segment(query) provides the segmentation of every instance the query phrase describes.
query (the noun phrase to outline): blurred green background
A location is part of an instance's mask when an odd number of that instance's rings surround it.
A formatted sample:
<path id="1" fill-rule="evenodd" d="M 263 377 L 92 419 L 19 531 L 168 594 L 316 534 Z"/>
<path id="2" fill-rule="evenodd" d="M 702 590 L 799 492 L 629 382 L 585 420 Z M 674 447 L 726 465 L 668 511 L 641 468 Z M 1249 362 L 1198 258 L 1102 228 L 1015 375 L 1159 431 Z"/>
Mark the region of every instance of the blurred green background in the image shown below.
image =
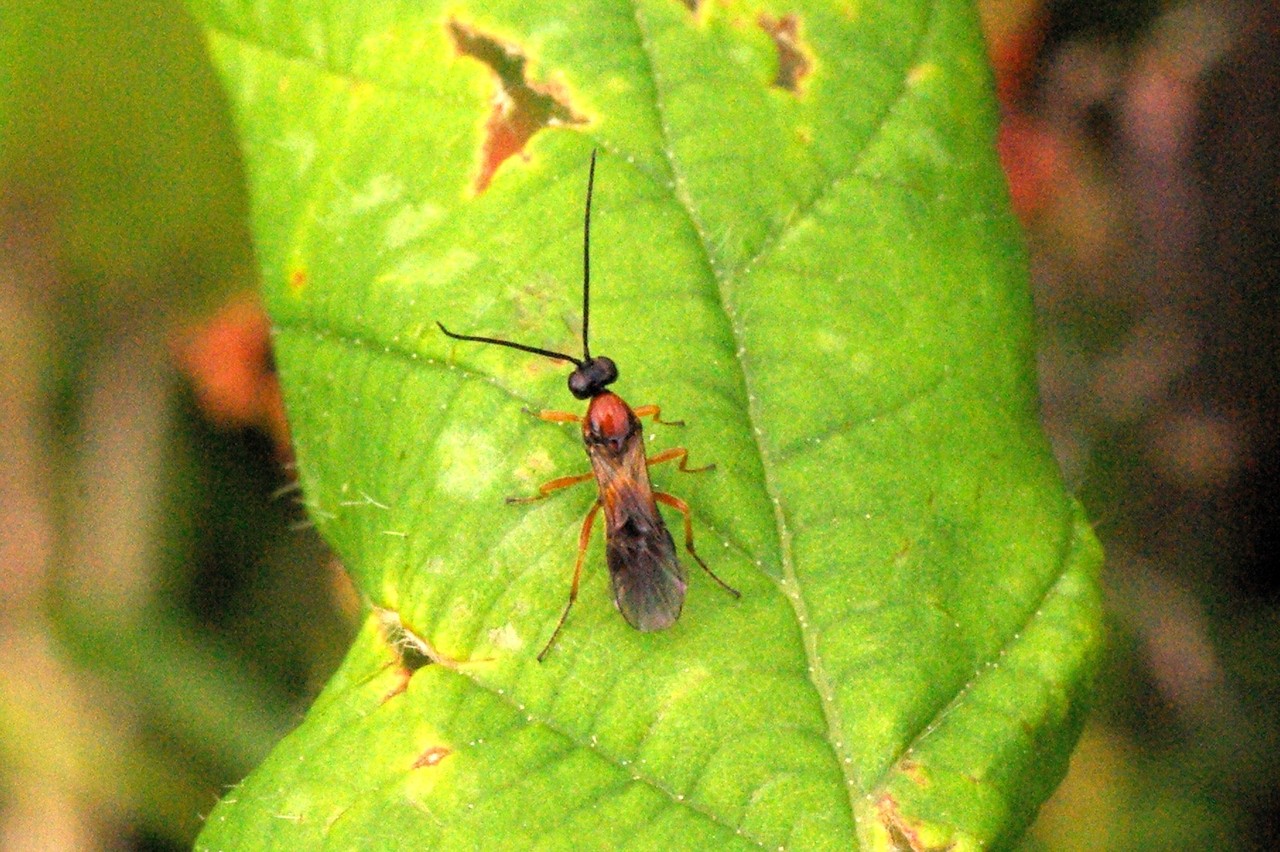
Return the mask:
<path id="1" fill-rule="evenodd" d="M 340 567 L 308 528 L 291 486 L 288 443 L 255 286 L 238 152 L 199 34 L 179 3 L 164 0 L 0 1 L 0 564 L 0 850 L 186 849 L 216 798 L 246 774 L 297 720 L 339 659 L 355 628 L 359 605 Z M 1026 849 L 1276 849 L 1280 581 L 1263 564 L 1272 539 L 1280 424 L 1280 13 L 1275 4 L 988 0 L 982 5 L 1005 121 L 1000 141 L 1014 203 L 1027 228 L 1040 321 L 1043 416 L 1069 483 L 1078 490 L 1105 543 L 1112 642 L 1094 713 L 1066 780 L 1025 841 Z"/>

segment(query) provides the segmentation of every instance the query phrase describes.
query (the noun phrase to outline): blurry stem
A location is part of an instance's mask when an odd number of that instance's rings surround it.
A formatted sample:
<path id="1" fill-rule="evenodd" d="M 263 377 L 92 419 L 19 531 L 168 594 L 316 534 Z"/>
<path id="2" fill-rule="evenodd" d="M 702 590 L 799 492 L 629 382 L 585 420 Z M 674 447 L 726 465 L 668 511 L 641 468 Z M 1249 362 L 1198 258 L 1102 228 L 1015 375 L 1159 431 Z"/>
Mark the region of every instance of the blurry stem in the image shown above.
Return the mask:
<path id="1" fill-rule="evenodd" d="M 58 282 L 45 238 L 48 223 L 45 208 L 0 195 L 0 421 L 6 425 L 0 444 L 0 622 L 0 755 L 5 787 L 0 818 L 0 848 L 15 850 L 46 848 L 91 849 L 102 845 L 108 830 L 102 821 L 111 814 L 84 805 L 95 797 L 91 770 L 75 758 L 78 742 L 93 728 L 92 709 L 50 643 L 41 604 L 56 545 L 56 497 L 49 485 L 58 472 L 48 427 L 51 419 L 48 368 L 54 362 L 54 312 Z M 33 720 L 39 720 L 46 730 L 37 731 Z"/>
<path id="2" fill-rule="evenodd" d="M 181 841 L 195 835 L 197 815 L 189 803 L 217 794 L 206 786 L 211 765 L 239 773 L 258 762 L 280 735 L 285 703 L 278 689 L 248 677 L 194 626 L 173 619 L 173 602 L 158 598 L 157 577 L 170 520 L 165 515 L 174 376 L 164 343 L 172 318 L 152 300 L 123 298 L 108 307 L 95 304 L 101 293 L 126 294 L 130 288 L 69 283 L 49 242 L 50 231 L 39 210 L 9 201 L 0 206 L 0 404 L 6 435 L 0 443 L 0 761 L 0 849 L 100 848 L 117 832 L 113 823 L 126 820 Z M 165 731 L 163 741 L 144 736 L 146 730 Z"/>
<path id="3" fill-rule="evenodd" d="M 167 402 L 172 378 L 155 318 L 131 311 L 119 325 L 109 325 L 88 355 L 80 387 L 85 391 L 76 436 L 78 444 L 72 448 L 62 530 L 57 588 L 62 606 L 72 616 L 83 606 L 80 617 L 96 619 L 127 631 L 149 600 L 156 561 L 157 517 L 169 415 Z"/>
<path id="4" fill-rule="evenodd" d="M 155 587 L 167 520 L 159 514 L 166 497 L 163 480 L 167 467 L 175 374 L 169 364 L 165 333 L 171 326 L 168 317 L 135 309 L 109 327 L 87 359 L 84 402 L 75 432 L 80 441 L 72 450 L 63 539 L 58 546 L 63 556 L 53 589 L 52 622 L 75 657 L 120 686 L 150 722 L 192 744 L 212 749 L 220 761 L 243 767 L 255 765 L 284 732 L 278 725 L 286 704 L 279 692 L 263 682 L 253 682 L 193 626 L 174 620 L 171 602 L 156 599 Z"/>
<path id="5" fill-rule="evenodd" d="M 42 253 L 34 249 L 37 216 L 27 209 L 11 209 L 0 196 L 0 319 L 0 423 L 6 424 L 0 446 L 0 565 L 4 569 L 0 590 L 0 630 L 25 607 L 43 581 L 51 551 L 53 535 L 51 506 L 46 488 L 51 468 L 41 423 L 45 417 L 41 369 L 50 362 L 51 323 L 48 308 L 53 281 Z"/>

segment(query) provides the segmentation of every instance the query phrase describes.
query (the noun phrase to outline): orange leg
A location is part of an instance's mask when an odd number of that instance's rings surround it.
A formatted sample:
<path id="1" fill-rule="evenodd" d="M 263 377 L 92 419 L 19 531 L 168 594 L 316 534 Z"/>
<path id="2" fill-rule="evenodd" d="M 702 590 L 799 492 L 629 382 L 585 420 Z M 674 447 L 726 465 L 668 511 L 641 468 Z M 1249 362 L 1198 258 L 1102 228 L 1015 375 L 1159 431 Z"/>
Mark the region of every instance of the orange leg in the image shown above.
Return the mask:
<path id="1" fill-rule="evenodd" d="M 585 519 L 580 533 L 579 546 L 568 601 L 555 628 L 546 644 L 537 657 L 538 662 L 542 662 L 550 650 L 557 638 L 577 597 L 580 577 L 591 533 L 596 516 L 602 505 L 598 500 L 589 511 Z"/>
<path id="2" fill-rule="evenodd" d="M 574 413 L 554 410 L 545 410 L 535 411 L 526 407 L 522 411 L 541 420 L 554 423 L 581 423 L 582 417 Z"/>
<path id="3" fill-rule="evenodd" d="M 686 545 L 686 548 L 708 575 L 724 589 L 736 598 L 741 598 L 740 592 L 730 586 L 713 572 L 696 552 L 694 548 L 690 509 L 684 501 L 664 492 L 653 491 L 653 497 L 659 502 L 674 508 L 683 514 Z"/>
<path id="4" fill-rule="evenodd" d="M 585 473 L 557 478 L 542 484 L 537 495 L 525 497 L 510 497 L 504 498 L 508 504 L 515 504 L 535 502 L 546 498 L 555 491 L 593 479 L 594 473 Z"/>
<path id="5" fill-rule="evenodd" d="M 661 452 L 647 459 L 647 463 L 649 467 L 679 458 L 680 462 L 678 469 L 683 472 L 690 473 L 703 472 L 716 469 L 714 463 L 696 468 L 687 467 L 688 452 L 686 448 L 676 447 Z"/>
<path id="6" fill-rule="evenodd" d="M 652 416 L 655 423 L 666 425 L 681 426 L 685 425 L 684 421 L 665 421 L 660 418 L 661 409 L 659 405 L 652 404 L 638 407 L 632 410 L 638 418 Z"/>

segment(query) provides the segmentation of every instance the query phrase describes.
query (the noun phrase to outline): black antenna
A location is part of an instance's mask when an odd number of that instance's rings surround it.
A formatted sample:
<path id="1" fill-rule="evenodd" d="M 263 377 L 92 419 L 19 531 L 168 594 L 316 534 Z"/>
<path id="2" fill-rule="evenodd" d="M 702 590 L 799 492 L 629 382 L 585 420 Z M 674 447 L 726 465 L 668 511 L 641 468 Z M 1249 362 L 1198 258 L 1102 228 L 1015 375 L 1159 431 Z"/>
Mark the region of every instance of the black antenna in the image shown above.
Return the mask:
<path id="1" fill-rule="evenodd" d="M 480 336 L 464 335 L 451 332 L 437 320 L 438 327 L 449 337 L 460 340 L 494 344 L 573 363 L 580 368 L 584 362 L 572 356 L 562 353 L 505 340 Z"/>
<path id="2" fill-rule="evenodd" d="M 582 328 L 584 352 L 584 362 L 591 362 L 588 339 L 589 322 L 590 252 L 589 253 L 591 208 L 596 160 L 596 151 L 593 147 L 591 157 L 585 207 L 584 224 L 583 271 L 583 313 Z"/>
<path id="3" fill-rule="evenodd" d="M 583 276 L 583 309 L 582 332 L 584 356 L 581 360 L 567 354 L 497 338 L 458 334 L 450 331 L 437 320 L 437 324 L 445 335 L 454 339 L 498 345 L 575 364 L 576 370 L 569 376 L 568 383 L 571 392 L 577 399 L 588 399 L 603 393 L 606 386 L 616 381 L 618 374 L 616 364 L 609 358 L 602 356 L 593 358 L 589 351 L 590 259 L 589 249 L 590 239 L 590 218 L 596 160 L 596 150 L 592 149 L 590 165 L 584 219 Z"/>

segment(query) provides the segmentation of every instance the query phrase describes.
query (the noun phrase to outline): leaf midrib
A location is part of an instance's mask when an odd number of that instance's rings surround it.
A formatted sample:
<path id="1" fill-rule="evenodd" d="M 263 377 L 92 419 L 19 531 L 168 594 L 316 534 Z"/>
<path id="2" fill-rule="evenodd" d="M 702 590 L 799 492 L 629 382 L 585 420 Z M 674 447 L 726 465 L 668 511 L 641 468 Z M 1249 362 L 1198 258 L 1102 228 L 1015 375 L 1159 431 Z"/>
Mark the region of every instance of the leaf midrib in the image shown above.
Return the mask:
<path id="1" fill-rule="evenodd" d="M 908 71 L 919 63 L 930 40 L 940 0 L 927 4 L 918 42 L 898 76 L 902 85 L 872 122 L 870 132 L 853 156 L 848 173 L 833 176 L 787 218 L 774 233 L 766 235 L 756 253 L 733 269 L 724 271 L 716 261 L 705 227 L 697 213 L 671 145 L 662 107 L 662 87 L 644 31 L 643 14 L 636 0 L 631 0 L 640 50 L 646 58 L 655 95 L 655 119 L 663 136 L 661 148 L 673 175 L 673 193 L 699 241 L 708 268 L 716 284 L 719 300 L 735 341 L 734 358 L 738 363 L 747 401 L 747 428 L 757 450 L 764 478 L 764 489 L 774 514 L 783 579 L 781 590 L 792 606 L 804 643 L 810 680 L 818 696 L 830 733 L 828 741 L 845 784 L 849 807 L 849 823 L 852 828 L 857 803 L 868 791 L 859 780 L 843 735 L 843 722 L 833 686 L 817 648 L 817 632 L 811 629 L 808 609 L 796 571 L 791 547 L 792 535 L 771 455 L 766 446 L 753 375 L 732 301 L 732 284 L 737 277 L 763 260 L 818 204 L 845 181 L 853 178 L 898 105 L 909 96 Z"/>

